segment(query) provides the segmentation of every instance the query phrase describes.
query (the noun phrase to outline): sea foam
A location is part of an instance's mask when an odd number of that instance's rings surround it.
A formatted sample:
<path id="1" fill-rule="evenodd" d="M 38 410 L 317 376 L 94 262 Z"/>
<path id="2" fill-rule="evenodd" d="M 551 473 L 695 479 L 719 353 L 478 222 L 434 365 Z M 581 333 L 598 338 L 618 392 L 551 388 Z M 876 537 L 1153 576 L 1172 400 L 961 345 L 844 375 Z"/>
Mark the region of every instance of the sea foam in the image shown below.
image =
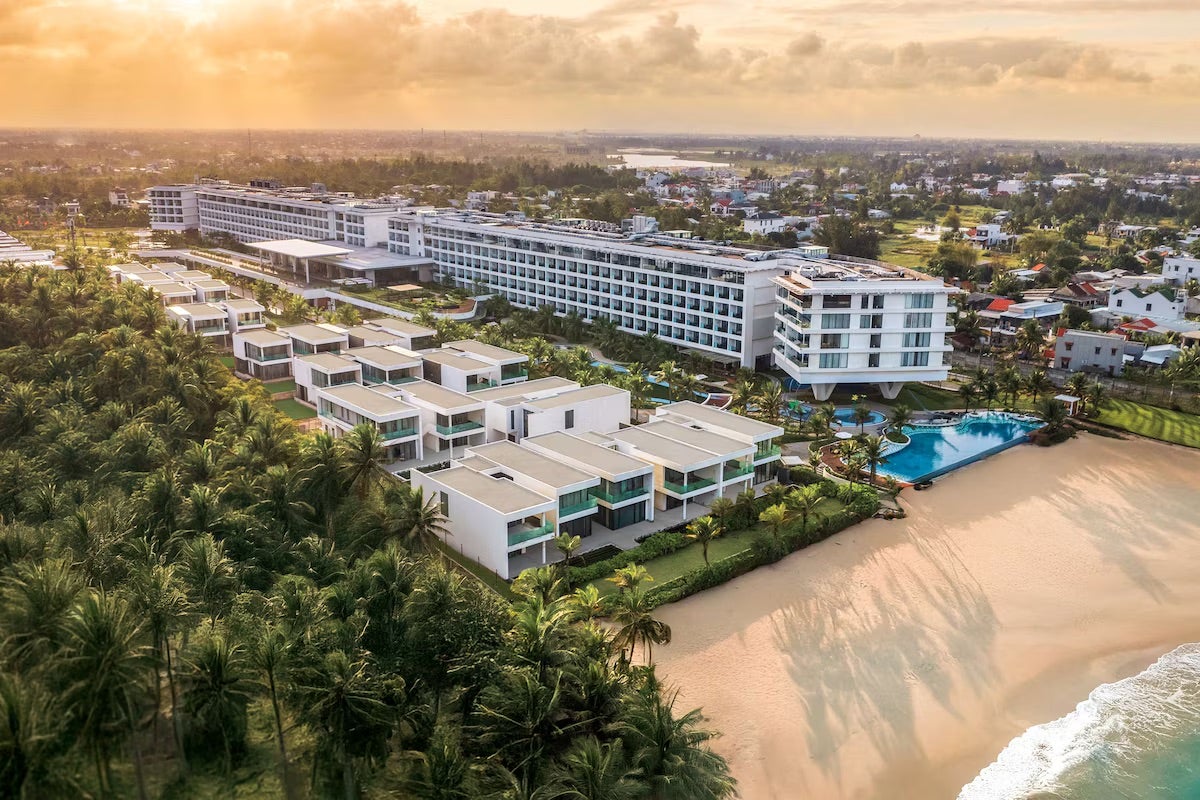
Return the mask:
<path id="1" fill-rule="evenodd" d="M 1100 686 L 1071 713 L 1050 723 L 1034 726 L 1012 741 L 989 766 L 959 793 L 958 800 L 1093 800 L 1115 798 L 1138 800 L 1195 797 L 1200 781 L 1200 645 L 1187 644 L 1167 654 L 1143 672 L 1126 680 Z"/>

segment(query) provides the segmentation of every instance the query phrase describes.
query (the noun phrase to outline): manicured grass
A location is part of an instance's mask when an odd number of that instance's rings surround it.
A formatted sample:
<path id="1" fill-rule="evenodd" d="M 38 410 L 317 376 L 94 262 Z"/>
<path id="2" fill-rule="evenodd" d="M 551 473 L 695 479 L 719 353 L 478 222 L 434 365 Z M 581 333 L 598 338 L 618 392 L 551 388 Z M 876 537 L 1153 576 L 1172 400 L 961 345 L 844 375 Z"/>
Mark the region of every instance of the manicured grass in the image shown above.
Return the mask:
<path id="1" fill-rule="evenodd" d="M 1124 400 L 1109 400 L 1097 418 L 1100 423 L 1158 440 L 1200 448 L 1200 416 L 1141 404 Z"/>
<path id="2" fill-rule="evenodd" d="M 275 401 L 273 404 L 278 410 L 294 420 L 301 420 L 313 418 L 317 416 L 317 412 L 311 408 L 302 404 L 298 401 L 292 398 Z"/>
<path id="3" fill-rule="evenodd" d="M 220 356 L 218 360 L 224 366 L 232 371 L 235 367 L 235 361 L 234 357 L 230 356 Z"/>
<path id="4" fill-rule="evenodd" d="M 286 379 L 265 383 L 264 385 L 268 392 L 272 394 L 287 392 L 291 393 L 295 391 L 296 385 L 294 379 Z"/>
<path id="5" fill-rule="evenodd" d="M 942 410 L 963 407 L 963 401 L 956 392 L 936 388 L 916 383 L 908 383 L 901 392 L 896 402 L 905 404 L 914 410 Z"/>
<path id="6" fill-rule="evenodd" d="M 702 547 L 694 543 L 679 550 L 644 563 L 643 565 L 654 580 L 649 586 L 660 585 L 704 566 Z M 760 523 L 744 531 L 720 536 L 709 545 L 709 562 L 715 563 L 748 549 L 756 537 L 767 532 L 766 526 Z M 828 516 L 841 511 L 844 507 L 840 501 L 826 497 L 818 506 L 818 514 Z M 601 579 L 593 582 L 603 595 L 616 592 L 616 585 L 606 579 Z M 815 517 L 811 517 L 809 524 L 813 526 Z"/>

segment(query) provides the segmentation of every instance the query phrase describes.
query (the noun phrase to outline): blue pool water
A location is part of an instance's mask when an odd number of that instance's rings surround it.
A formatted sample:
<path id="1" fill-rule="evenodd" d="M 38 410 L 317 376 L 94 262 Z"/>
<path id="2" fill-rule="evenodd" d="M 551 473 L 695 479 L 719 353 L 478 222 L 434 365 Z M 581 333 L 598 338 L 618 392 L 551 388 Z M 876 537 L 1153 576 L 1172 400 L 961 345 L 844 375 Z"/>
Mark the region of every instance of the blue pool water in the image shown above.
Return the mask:
<path id="1" fill-rule="evenodd" d="M 1200 797 L 1200 644 L 1189 644 L 1169 653 L 1141 674 L 1115 683 L 1100 686 L 1070 714 L 1052 722 L 1034 726 L 1012 741 L 959 795 L 959 800 L 1040 800 L 1047 797 L 1062 800 L 1195 800 Z"/>
<path id="2" fill-rule="evenodd" d="M 786 417 L 802 421 L 806 420 L 811 416 L 813 408 L 806 404 L 797 403 L 787 406 L 783 412 Z M 838 425 L 851 426 L 855 427 L 859 424 L 853 419 L 854 409 L 851 405 L 835 408 L 835 415 Z M 865 425 L 879 425 L 885 421 L 884 415 L 877 411 L 871 411 L 871 415 Z"/>
<path id="3" fill-rule="evenodd" d="M 1011 415 L 996 412 L 969 416 L 957 425 L 944 427 L 922 427 L 906 426 L 903 430 L 910 438 L 910 442 L 893 455 L 889 455 L 877 471 L 907 482 L 916 483 L 930 479 L 1014 445 L 1025 441 L 1029 432 L 1041 426 L 1041 422 L 1021 420 Z"/>

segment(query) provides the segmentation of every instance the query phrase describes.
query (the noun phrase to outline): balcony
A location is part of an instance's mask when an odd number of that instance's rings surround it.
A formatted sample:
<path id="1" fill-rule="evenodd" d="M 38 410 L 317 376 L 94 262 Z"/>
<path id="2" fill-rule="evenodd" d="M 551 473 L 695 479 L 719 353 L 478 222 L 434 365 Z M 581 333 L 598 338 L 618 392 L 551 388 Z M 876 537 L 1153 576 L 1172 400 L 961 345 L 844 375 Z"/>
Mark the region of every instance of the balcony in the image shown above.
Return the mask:
<path id="1" fill-rule="evenodd" d="M 482 423 L 475 421 L 468 421 L 459 424 L 447 426 L 443 425 L 436 425 L 436 431 L 443 436 L 452 436 L 461 433 L 474 430 L 483 429 Z"/>
<path id="2" fill-rule="evenodd" d="M 781 447 L 777 446 L 772 446 L 764 448 L 758 448 L 754 455 L 754 461 L 761 461 L 765 459 L 777 457 L 781 455 Z"/>
<path id="3" fill-rule="evenodd" d="M 260 363 L 266 363 L 288 359 L 292 357 L 287 352 L 282 353 L 261 353 L 254 355 L 247 354 L 248 359 Z"/>
<path id="4" fill-rule="evenodd" d="M 724 480 L 729 481 L 750 474 L 754 472 L 754 468 L 753 464 L 749 464 L 741 465 L 734 462 L 733 466 L 726 464 L 724 471 Z"/>
<path id="5" fill-rule="evenodd" d="M 419 432 L 416 426 L 405 428 L 399 428 L 391 432 L 386 432 L 380 431 L 381 438 L 385 441 L 389 441 L 414 436 Z"/>
<path id="6" fill-rule="evenodd" d="M 598 487 L 590 490 L 592 494 L 596 499 L 605 501 L 610 504 L 615 504 L 638 497 L 648 495 L 650 490 L 648 486 L 643 486 L 621 492 L 605 492 Z"/>
<path id="7" fill-rule="evenodd" d="M 715 485 L 715 481 L 707 478 L 694 478 L 691 482 L 684 484 L 677 483 L 669 481 L 663 481 L 663 487 L 672 492 L 679 495 L 685 495 Z"/>
<path id="8" fill-rule="evenodd" d="M 560 506 L 558 514 L 560 519 L 595 508 L 597 504 L 597 500 L 594 496 L 588 498 L 581 502 L 566 506 Z"/>
<path id="9" fill-rule="evenodd" d="M 535 539 L 543 537 L 553 532 L 555 525 L 549 522 L 537 527 L 508 533 L 508 547 L 511 548 L 518 546 Z"/>
<path id="10" fill-rule="evenodd" d="M 502 369 L 501 378 L 502 381 L 512 380 L 522 378 L 528 378 L 530 372 L 525 368 L 515 368 L 513 369 L 506 368 Z"/>
<path id="11" fill-rule="evenodd" d="M 466 388 L 467 392 L 470 392 L 493 388 L 498 385 L 495 381 L 485 380 L 484 381 L 470 382 L 466 384 Z"/>

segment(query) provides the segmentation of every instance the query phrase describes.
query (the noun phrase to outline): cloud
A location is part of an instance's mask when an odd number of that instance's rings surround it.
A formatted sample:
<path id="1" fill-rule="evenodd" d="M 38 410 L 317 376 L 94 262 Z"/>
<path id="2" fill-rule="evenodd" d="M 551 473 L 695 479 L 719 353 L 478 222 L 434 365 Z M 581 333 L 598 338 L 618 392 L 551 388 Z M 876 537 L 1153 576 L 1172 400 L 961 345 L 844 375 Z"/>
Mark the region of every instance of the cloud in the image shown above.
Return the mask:
<path id="1" fill-rule="evenodd" d="M 391 127 L 638 127 L 641 123 L 722 129 L 760 117 L 779 125 L 847 120 L 847 103 L 866 120 L 871 109 L 922 109 L 922 115 L 963 104 L 963 90 L 990 86 L 989 102 L 1010 94 L 1043 103 L 1050 118 L 1062 93 L 1135 86 L 1144 99 L 1194 79 L 1186 70 L 1153 72 L 1125 49 L 1047 37 L 965 35 L 947 40 L 857 42 L 847 36 L 855 17 L 806 33 L 717 38 L 720 31 L 696 23 L 700 10 L 682 2 L 651 3 L 616 0 L 583 17 L 517 13 L 491 8 L 436 18 L 398 0 L 213 0 L 196 16 L 162 12 L 176 0 L 0 0 L 0 82 L 15 124 Z M 862 8 L 933 7 L 916 0 L 851 0 Z M 993 0 L 1004 7 L 1025 0 Z"/>

